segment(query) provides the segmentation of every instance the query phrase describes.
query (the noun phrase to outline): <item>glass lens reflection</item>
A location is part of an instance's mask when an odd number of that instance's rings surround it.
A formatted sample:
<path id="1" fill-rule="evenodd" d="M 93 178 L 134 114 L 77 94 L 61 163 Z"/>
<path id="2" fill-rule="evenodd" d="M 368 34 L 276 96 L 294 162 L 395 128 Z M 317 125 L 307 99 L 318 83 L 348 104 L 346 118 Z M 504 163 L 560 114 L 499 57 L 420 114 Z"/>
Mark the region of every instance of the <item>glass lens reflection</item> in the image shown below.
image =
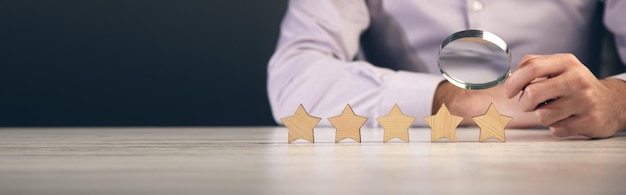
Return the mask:
<path id="1" fill-rule="evenodd" d="M 510 58 L 508 51 L 481 36 L 479 37 L 466 37 L 460 36 L 444 45 L 439 54 L 439 64 L 442 74 L 453 84 L 459 87 L 470 89 L 483 89 L 492 87 L 504 81 L 508 75 L 511 67 Z M 474 36 L 477 34 L 470 34 Z"/>

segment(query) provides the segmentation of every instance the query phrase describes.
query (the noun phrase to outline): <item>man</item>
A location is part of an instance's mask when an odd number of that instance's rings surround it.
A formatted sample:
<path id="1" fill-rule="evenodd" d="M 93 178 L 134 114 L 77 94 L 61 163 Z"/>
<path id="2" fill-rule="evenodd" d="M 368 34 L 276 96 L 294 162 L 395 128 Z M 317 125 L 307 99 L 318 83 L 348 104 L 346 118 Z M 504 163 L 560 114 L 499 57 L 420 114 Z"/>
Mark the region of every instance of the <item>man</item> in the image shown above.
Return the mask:
<path id="1" fill-rule="evenodd" d="M 598 28 L 603 24 L 615 37 L 617 49 L 623 63 L 626 57 L 626 2 L 618 0 L 600 2 L 588 0 L 521 0 L 484 2 L 479 0 L 451 0 L 431 1 L 417 0 L 395 1 L 369 0 L 291 0 L 283 22 L 278 46 L 268 65 L 268 92 L 275 120 L 290 115 L 298 104 L 303 104 L 312 115 L 326 118 L 338 114 L 347 103 L 351 104 L 357 114 L 373 118 L 385 115 L 396 102 L 407 115 L 423 117 L 433 114 L 444 102 L 452 113 L 466 118 L 461 124 L 472 125 L 471 117 L 484 113 L 490 103 L 494 103 L 502 114 L 514 117 L 508 127 L 514 128 L 547 125 L 555 136 L 583 135 L 596 138 L 610 137 L 626 127 L 626 73 L 600 80 L 585 66 L 598 67 Z M 504 84 L 490 89 L 470 91 L 455 87 L 443 79 L 437 67 L 437 52 L 442 40 L 451 33 L 466 29 L 481 29 L 500 35 L 508 44 L 512 52 L 513 64 L 520 64 Z M 414 125 L 425 126 L 424 120 L 416 120 Z M 375 124 L 375 120 L 369 120 L 370 124 Z"/>

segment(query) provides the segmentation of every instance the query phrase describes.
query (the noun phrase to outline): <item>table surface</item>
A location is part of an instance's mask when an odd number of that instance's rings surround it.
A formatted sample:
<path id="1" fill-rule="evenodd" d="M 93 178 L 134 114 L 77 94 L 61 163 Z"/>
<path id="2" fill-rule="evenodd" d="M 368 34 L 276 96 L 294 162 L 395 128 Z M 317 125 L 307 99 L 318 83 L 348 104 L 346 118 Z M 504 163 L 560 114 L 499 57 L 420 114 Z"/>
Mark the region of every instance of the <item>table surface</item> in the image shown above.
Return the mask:
<path id="1" fill-rule="evenodd" d="M 0 195 L 25 194 L 253 194 L 470 194 L 626 194 L 626 133 L 607 139 L 590 140 L 582 137 L 559 138 L 552 136 L 548 130 L 506 130 L 507 143 L 492 141 L 479 143 L 477 128 L 460 128 L 457 132 L 458 142 L 430 142 L 430 130 L 423 128 L 410 129 L 410 144 L 396 140 L 389 143 L 382 143 L 383 130 L 375 128 L 362 130 L 363 143 L 357 143 L 349 140 L 334 144 L 334 128 L 315 128 L 315 144 L 299 141 L 287 145 L 287 129 L 283 127 L 214 128 L 0 128 Z"/>

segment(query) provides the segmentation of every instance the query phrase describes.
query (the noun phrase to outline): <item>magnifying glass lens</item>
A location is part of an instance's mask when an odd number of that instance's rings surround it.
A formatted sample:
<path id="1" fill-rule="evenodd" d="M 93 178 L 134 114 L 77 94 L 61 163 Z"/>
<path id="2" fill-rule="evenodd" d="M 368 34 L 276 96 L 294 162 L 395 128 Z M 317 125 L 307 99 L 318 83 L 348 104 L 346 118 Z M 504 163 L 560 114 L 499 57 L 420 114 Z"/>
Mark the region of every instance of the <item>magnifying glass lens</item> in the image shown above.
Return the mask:
<path id="1" fill-rule="evenodd" d="M 439 54 L 439 68 L 444 77 L 451 83 L 459 87 L 467 89 L 486 89 L 497 85 L 503 82 L 510 73 L 511 65 L 510 53 L 504 41 L 495 35 L 486 31 L 472 30 L 468 30 L 455 33 L 446 38 L 442 44 Z"/>

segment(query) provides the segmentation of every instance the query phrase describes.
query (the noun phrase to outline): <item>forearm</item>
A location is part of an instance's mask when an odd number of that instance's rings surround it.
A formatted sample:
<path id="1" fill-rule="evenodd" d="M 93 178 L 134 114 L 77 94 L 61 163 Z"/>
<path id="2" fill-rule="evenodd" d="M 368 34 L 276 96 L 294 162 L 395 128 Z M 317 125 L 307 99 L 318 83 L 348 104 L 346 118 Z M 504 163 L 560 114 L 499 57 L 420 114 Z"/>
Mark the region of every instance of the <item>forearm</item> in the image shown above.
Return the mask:
<path id="1" fill-rule="evenodd" d="M 348 62 L 339 60 L 313 52 L 302 52 L 298 54 L 290 55 L 292 59 L 284 60 L 279 64 L 271 65 L 268 77 L 268 93 L 274 116 L 278 123 L 280 118 L 291 115 L 299 104 L 303 104 L 309 113 L 319 117 L 326 118 L 338 115 L 346 104 L 352 104 L 356 114 L 368 117 L 370 125 L 375 125 L 375 118 L 387 114 L 393 105 L 397 103 L 405 114 L 418 117 L 424 117 L 430 115 L 432 100 L 436 84 L 441 81 L 441 76 L 409 72 L 398 72 L 374 66 L 366 62 Z M 416 120 L 415 125 L 425 125 L 423 120 Z M 328 121 L 322 120 L 321 125 L 329 125 Z"/>

